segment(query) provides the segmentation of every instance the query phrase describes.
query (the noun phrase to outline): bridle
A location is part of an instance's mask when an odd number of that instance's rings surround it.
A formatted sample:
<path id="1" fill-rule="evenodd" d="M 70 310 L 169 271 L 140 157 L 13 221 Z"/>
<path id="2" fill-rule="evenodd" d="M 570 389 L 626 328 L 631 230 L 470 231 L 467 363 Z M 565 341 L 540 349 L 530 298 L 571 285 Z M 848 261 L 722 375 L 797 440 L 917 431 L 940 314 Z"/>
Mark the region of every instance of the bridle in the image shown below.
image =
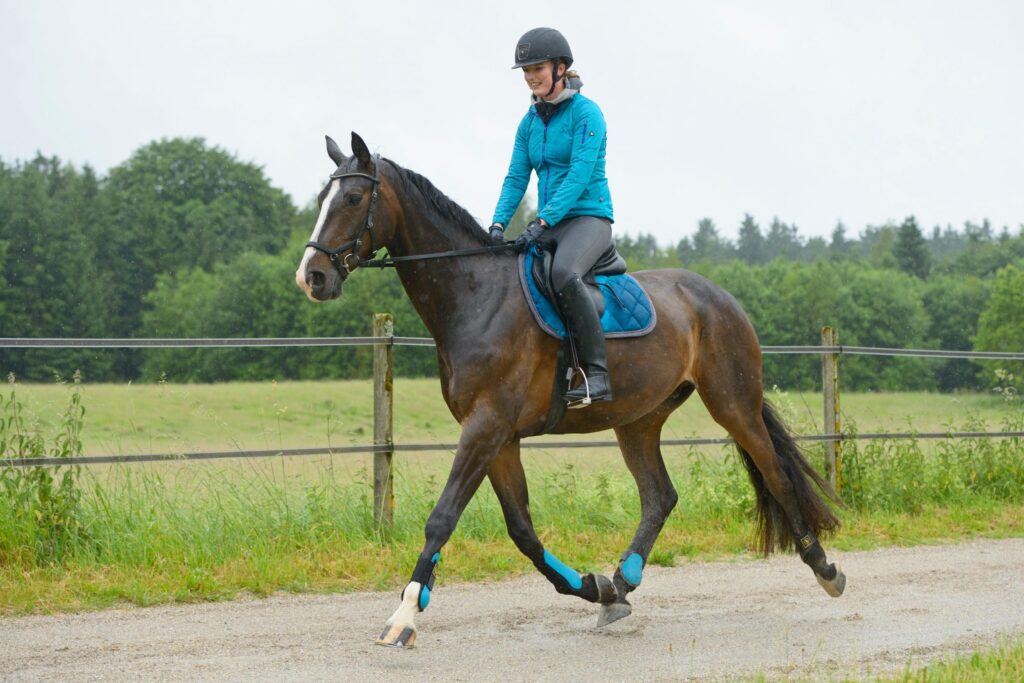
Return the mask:
<path id="1" fill-rule="evenodd" d="M 343 280 L 359 266 L 383 268 L 394 267 L 397 262 L 426 260 L 506 251 L 514 247 L 511 242 L 491 246 L 411 256 L 387 257 L 379 259 L 374 259 L 379 248 L 376 244 L 374 233 L 374 222 L 373 217 L 379 194 L 380 182 L 380 154 L 375 154 L 373 158 L 374 175 L 359 172 L 343 173 L 336 172 L 330 175 L 331 180 L 355 177 L 366 178 L 374 184 L 364 226 L 355 239 L 347 242 L 334 249 L 315 241 L 309 241 L 304 245 L 326 254 Z M 360 260 L 359 253 L 365 234 L 369 234 L 371 249 L 369 258 Z M 340 258 L 341 253 L 349 251 L 344 258 Z"/>
<path id="2" fill-rule="evenodd" d="M 379 195 L 380 182 L 380 154 L 375 154 L 373 158 L 374 175 L 358 172 L 340 173 L 336 171 L 329 176 L 331 181 L 347 178 L 358 177 L 368 179 L 373 183 L 370 201 L 363 229 L 358 234 L 355 239 L 347 242 L 334 249 L 315 241 L 309 241 L 304 245 L 326 254 L 343 280 L 360 265 L 359 254 L 365 234 L 369 234 L 371 249 L 370 259 L 374 257 L 379 248 L 375 244 L 373 216 Z M 340 254 L 352 250 L 341 259 Z M 350 265 L 350 260 L 355 257 L 354 265 Z"/>

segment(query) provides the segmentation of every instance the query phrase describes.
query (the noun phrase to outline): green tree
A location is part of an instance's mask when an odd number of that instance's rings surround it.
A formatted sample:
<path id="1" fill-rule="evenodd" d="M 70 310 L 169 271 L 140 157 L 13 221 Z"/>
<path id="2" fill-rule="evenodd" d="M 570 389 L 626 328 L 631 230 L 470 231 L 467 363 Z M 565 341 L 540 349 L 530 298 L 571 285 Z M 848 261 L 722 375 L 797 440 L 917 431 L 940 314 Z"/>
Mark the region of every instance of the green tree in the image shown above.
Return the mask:
<path id="1" fill-rule="evenodd" d="M 927 335 L 937 348 L 953 350 L 972 350 L 980 314 L 986 307 L 991 291 L 991 282 L 970 276 L 932 275 L 924 284 L 923 301 L 930 319 Z M 960 389 L 979 388 L 978 366 L 965 359 L 934 360 L 939 389 L 945 391 Z"/>
<path id="2" fill-rule="evenodd" d="M 721 263 L 729 259 L 733 254 L 733 246 L 729 241 L 721 237 L 713 221 L 709 218 L 703 218 L 698 223 L 698 228 L 692 239 L 695 257 L 699 260 L 705 260 L 711 263 Z"/>
<path id="3" fill-rule="evenodd" d="M 832 259 L 839 259 L 846 258 L 849 254 L 851 245 L 846 236 L 847 228 L 841 221 L 838 221 L 831 235 L 831 240 L 829 244 L 829 254 Z"/>
<path id="4" fill-rule="evenodd" d="M 797 260 L 801 252 L 801 244 L 797 227 L 793 225 L 787 225 L 774 216 L 765 239 L 766 260 L 781 258 L 792 260 Z"/>
<path id="5" fill-rule="evenodd" d="M 116 334 L 136 337 L 140 328 L 144 297 L 154 287 L 158 274 L 196 267 L 207 271 L 245 251 L 271 252 L 279 250 L 288 238 L 288 226 L 295 211 L 288 196 L 270 184 L 259 166 L 240 161 L 220 148 L 210 147 L 201 138 L 160 140 L 140 148 L 125 162 L 112 169 L 103 190 L 107 217 L 103 239 L 108 246 L 108 264 L 117 275 L 110 305 L 116 316 Z M 123 359 L 122 371 L 130 377 L 136 371 L 134 358 Z"/>
<path id="6" fill-rule="evenodd" d="M 1024 350 L 1024 295 L 1024 260 L 1003 267 L 996 275 L 990 298 L 978 321 L 978 329 L 974 345 L 977 350 L 1017 352 Z M 1015 377 L 1013 384 L 1019 391 L 1024 389 L 1024 363 L 1009 361 L 984 361 L 979 364 L 987 381 L 993 385 L 1005 385 L 1006 378 L 998 375 L 997 370 L 1009 370 Z"/>
<path id="7" fill-rule="evenodd" d="M 893 247 L 893 254 L 900 270 L 921 279 L 927 278 L 931 269 L 931 255 L 925 239 L 918 226 L 914 216 L 908 216 L 897 230 L 896 241 Z"/>
<path id="8" fill-rule="evenodd" d="M 221 337 L 370 336 L 373 312 L 393 312 L 397 331 L 404 336 L 427 336 L 394 271 L 360 270 L 347 279 L 340 300 L 321 304 L 310 303 L 294 282 L 294 271 L 303 251 L 300 246 L 272 255 L 250 252 L 214 267 L 212 274 L 197 268 L 159 276 L 155 288 L 147 297 L 143 328 L 145 336 L 165 337 Z M 174 382 L 281 379 L 308 379 L 368 377 L 372 370 L 372 347 L 288 347 L 284 348 L 206 349 L 165 349 L 146 351 L 142 374 L 146 380 L 166 378 Z M 434 349 L 402 349 L 396 356 L 396 372 L 403 375 L 429 375 L 437 373 Z"/>
<path id="9" fill-rule="evenodd" d="M 83 337 L 104 336 L 107 330 L 104 303 L 111 275 L 100 267 L 99 254 L 105 245 L 93 239 L 100 217 L 98 206 L 98 181 L 91 169 L 77 170 L 61 163 L 59 159 L 37 156 L 33 161 L 0 168 L 0 281 L 4 285 L 0 294 L 0 313 L 4 337 Z M 51 380 L 56 375 L 69 378 L 77 369 L 89 380 L 110 379 L 110 352 L 85 350 L 7 349 L 0 351 L 0 369 L 28 380 Z"/>
<path id="10" fill-rule="evenodd" d="M 748 264 L 759 264 L 766 262 L 765 239 L 759 226 L 750 214 L 745 214 L 739 229 L 736 251 L 738 257 Z"/>

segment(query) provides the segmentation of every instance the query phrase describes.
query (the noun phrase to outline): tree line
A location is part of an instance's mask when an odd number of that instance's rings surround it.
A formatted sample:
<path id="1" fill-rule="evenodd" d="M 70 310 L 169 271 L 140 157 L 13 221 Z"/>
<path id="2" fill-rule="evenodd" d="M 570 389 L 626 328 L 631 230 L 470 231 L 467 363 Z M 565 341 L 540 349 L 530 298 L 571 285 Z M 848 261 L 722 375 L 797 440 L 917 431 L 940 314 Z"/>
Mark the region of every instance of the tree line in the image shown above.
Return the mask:
<path id="1" fill-rule="evenodd" d="M 340 302 L 311 305 L 294 284 L 293 273 L 317 213 L 314 202 L 300 207 L 270 182 L 261 169 L 197 138 L 152 141 L 103 177 L 50 156 L 0 164 L 0 337 L 163 337 L 360 336 L 370 334 L 371 312 L 394 312 L 399 335 L 418 336 L 427 334 L 392 271 L 361 272 L 348 280 Z M 1024 330 L 1024 229 L 995 231 L 988 222 L 923 231 L 912 215 L 899 223 L 865 227 L 856 237 L 840 222 L 829 239 L 801 236 L 798 227 L 775 218 L 764 228 L 749 214 L 740 221 L 735 242 L 723 237 L 711 219 L 701 219 L 694 233 L 664 247 L 650 234 L 616 236 L 617 245 L 632 269 L 687 267 L 730 290 L 747 310 L 764 345 L 816 345 L 823 324 L 834 325 L 848 345 L 1020 351 Z M 46 381 L 80 370 L 87 381 L 203 381 L 367 377 L 372 366 L 369 347 L 328 348 L 93 350 L 0 349 L 0 370 L 29 381 Z M 871 357 L 843 360 L 843 385 L 850 389 L 979 389 L 1007 379 L 994 376 L 997 366 L 1014 370 L 1013 364 L 977 364 L 966 361 Z M 788 388 L 809 388 L 819 384 L 819 358 L 765 356 L 765 381 Z M 402 347 L 396 356 L 398 374 L 436 375 L 436 360 L 431 349 Z M 522 205 L 512 235 L 531 217 L 531 207 Z"/>

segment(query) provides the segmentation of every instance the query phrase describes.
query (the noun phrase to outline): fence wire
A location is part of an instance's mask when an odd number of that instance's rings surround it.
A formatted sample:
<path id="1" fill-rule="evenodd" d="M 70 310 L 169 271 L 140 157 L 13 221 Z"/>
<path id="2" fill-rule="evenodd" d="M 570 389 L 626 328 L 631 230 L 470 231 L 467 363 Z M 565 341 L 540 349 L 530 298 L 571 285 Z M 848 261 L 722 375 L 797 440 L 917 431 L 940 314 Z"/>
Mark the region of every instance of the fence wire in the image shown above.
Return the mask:
<path id="1" fill-rule="evenodd" d="M 436 346 L 432 338 L 389 336 L 356 337 L 248 338 L 0 338 L 0 348 L 196 348 L 209 347 L 230 348 L 360 346 L 384 344 L 395 346 Z M 105 464 L 327 455 L 340 455 L 389 452 L 455 451 L 457 444 L 385 444 L 264 450 L 88 456 L 77 457 L 27 458 L 0 457 L 0 467 L 93 465 Z M 983 352 L 848 346 L 762 346 L 762 354 L 831 354 L 1005 360 L 1024 360 L 1024 352 Z M 796 436 L 797 440 L 815 442 L 897 439 L 1024 438 L 1024 432 L 1004 431 L 1000 432 L 918 432 L 808 435 Z M 523 448 L 552 449 L 617 447 L 616 441 L 580 441 L 532 442 L 527 440 L 522 443 Z M 734 442 L 730 437 L 662 440 L 662 446 L 724 445 Z"/>
<path id="2" fill-rule="evenodd" d="M 0 466 L 17 467 L 42 466 L 65 466 L 159 462 L 191 461 L 327 455 L 349 455 L 374 453 L 429 452 L 455 452 L 457 443 L 437 443 L 433 444 L 384 444 L 261 450 L 91 456 L 71 457 L 0 458 Z M 838 442 L 868 440 L 996 438 L 1023 438 L 1024 431 L 1004 431 L 1000 432 L 896 432 L 826 435 L 794 435 L 795 440 L 813 442 Z M 525 449 L 557 450 L 562 449 L 608 448 L 618 447 L 618 441 L 526 441 L 520 445 Z M 716 438 L 668 439 L 660 441 L 662 446 L 681 446 L 726 445 L 734 443 L 732 437 Z"/>
<path id="3" fill-rule="evenodd" d="M 363 337 L 252 338 L 112 338 L 108 339 L 90 338 L 0 338 L 0 348 L 191 348 L 214 347 L 222 348 L 360 346 L 383 344 L 398 346 L 435 346 L 434 340 L 428 337 L 383 337 L 367 336 Z M 826 354 L 892 356 L 1002 360 L 1024 360 L 1024 352 L 991 352 L 849 346 L 761 346 L 762 354 Z"/>

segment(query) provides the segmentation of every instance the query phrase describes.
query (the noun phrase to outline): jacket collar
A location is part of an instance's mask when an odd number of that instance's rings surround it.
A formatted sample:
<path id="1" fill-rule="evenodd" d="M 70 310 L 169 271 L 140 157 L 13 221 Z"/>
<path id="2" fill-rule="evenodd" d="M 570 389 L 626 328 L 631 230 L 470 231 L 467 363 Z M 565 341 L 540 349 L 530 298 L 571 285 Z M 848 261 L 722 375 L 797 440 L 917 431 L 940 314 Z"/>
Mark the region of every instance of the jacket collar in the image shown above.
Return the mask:
<path id="1" fill-rule="evenodd" d="M 531 100 L 537 113 L 545 124 L 547 124 L 562 104 L 572 99 L 579 91 L 583 85 L 580 79 L 576 78 L 564 78 L 565 86 L 554 99 L 547 101 L 531 94 Z"/>

